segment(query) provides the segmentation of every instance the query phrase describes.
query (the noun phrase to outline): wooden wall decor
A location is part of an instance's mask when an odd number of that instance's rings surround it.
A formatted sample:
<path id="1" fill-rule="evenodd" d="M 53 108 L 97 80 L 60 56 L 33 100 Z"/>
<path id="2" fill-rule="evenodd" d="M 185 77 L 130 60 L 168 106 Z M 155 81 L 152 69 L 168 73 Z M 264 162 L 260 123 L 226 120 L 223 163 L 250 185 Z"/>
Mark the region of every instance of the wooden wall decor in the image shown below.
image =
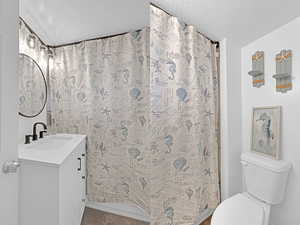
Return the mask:
<path id="1" fill-rule="evenodd" d="M 252 56 L 252 70 L 247 73 L 251 76 L 252 76 L 252 81 L 253 87 L 257 87 L 258 88 L 264 85 L 265 84 L 264 73 L 264 52 L 262 51 L 258 51 L 253 55 Z"/>
<path id="2" fill-rule="evenodd" d="M 282 50 L 281 52 L 276 55 L 276 74 L 272 77 L 276 79 L 276 88 L 277 92 L 285 93 L 290 90 L 292 90 L 292 50 Z"/>

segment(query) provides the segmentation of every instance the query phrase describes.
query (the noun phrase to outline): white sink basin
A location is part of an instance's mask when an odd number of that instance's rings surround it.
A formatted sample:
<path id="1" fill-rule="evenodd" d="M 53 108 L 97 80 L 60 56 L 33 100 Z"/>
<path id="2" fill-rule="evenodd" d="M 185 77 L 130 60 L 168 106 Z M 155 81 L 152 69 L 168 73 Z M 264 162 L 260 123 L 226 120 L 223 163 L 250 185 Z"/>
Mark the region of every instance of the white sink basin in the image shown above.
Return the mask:
<path id="1" fill-rule="evenodd" d="M 56 135 L 52 135 L 47 137 L 46 137 L 30 144 L 27 146 L 23 146 L 27 149 L 33 149 L 45 151 L 52 150 L 54 150 L 65 147 L 74 137 L 70 136 L 62 136 Z"/>
<path id="2" fill-rule="evenodd" d="M 86 137 L 85 135 L 65 134 L 57 134 L 55 135 L 51 135 L 33 142 L 30 144 L 23 144 L 19 145 L 19 161 L 22 162 L 28 161 L 33 162 L 46 163 L 57 166 L 61 165 L 64 161 L 82 141 Z"/>

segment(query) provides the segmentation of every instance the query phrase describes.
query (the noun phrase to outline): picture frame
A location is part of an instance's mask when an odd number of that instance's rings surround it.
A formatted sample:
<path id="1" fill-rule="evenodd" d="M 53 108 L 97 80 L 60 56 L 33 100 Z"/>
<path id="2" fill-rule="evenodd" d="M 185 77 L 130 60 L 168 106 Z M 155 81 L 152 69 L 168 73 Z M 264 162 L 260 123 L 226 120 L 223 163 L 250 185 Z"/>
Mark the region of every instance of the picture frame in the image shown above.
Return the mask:
<path id="1" fill-rule="evenodd" d="M 279 160 L 280 156 L 281 134 L 281 106 L 274 106 L 270 107 L 254 107 L 252 114 L 252 121 L 251 144 L 251 152 L 252 152 L 274 159 Z"/>

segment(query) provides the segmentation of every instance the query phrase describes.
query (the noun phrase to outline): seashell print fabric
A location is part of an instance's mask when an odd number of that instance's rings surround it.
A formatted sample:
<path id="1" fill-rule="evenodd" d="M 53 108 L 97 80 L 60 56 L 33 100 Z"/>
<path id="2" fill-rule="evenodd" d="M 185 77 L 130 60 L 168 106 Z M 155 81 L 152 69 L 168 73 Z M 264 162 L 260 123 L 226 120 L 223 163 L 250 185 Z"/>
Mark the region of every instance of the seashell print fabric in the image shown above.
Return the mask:
<path id="1" fill-rule="evenodd" d="M 44 106 L 47 97 L 46 94 L 46 86 L 45 82 L 44 77 L 46 78 L 47 70 L 47 56 L 43 54 L 41 50 L 41 46 L 43 45 L 39 39 L 36 39 L 34 48 L 30 48 L 27 43 L 28 42 L 28 38 L 31 34 L 30 30 L 26 26 L 20 18 L 19 23 L 19 53 L 26 55 L 30 57 L 19 55 L 19 63 L 18 86 L 19 97 L 18 102 L 19 112 L 27 116 L 34 116 L 40 113 Z M 29 57 L 33 59 L 38 65 L 38 67 L 31 59 L 30 61 Z M 39 69 L 41 69 L 43 76 L 41 73 Z"/>
<path id="2" fill-rule="evenodd" d="M 87 188 L 89 201 L 98 202 L 119 202 L 137 205 L 149 212 L 149 177 L 150 155 L 147 136 L 149 132 L 149 112 L 150 108 L 149 99 L 149 28 L 141 31 L 106 39 L 84 42 L 74 45 L 55 48 L 54 66 L 50 76 L 51 91 L 52 127 L 53 132 L 62 132 L 87 134 L 88 138 L 87 171 L 88 170 Z"/>
<path id="3" fill-rule="evenodd" d="M 208 210 L 216 208 L 219 202 L 218 153 L 218 134 L 219 130 L 218 119 L 218 74 L 215 53 L 216 49 L 207 38 L 197 32 L 196 28 L 182 23 L 175 17 L 169 15 L 154 6 L 151 6 L 150 14 L 150 79 L 151 113 L 150 117 L 151 135 L 151 150 L 150 183 L 151 189 L 150 204 L 152 225 L 189 225 L 196 224 L 198 218 Z"/>
<path id="4" fill-rule="evenodd" d="M 151 20 L 150 29 L 146 28 L 140 31 L 105 39 L 84 42 L 74 45 L 55 48 L 54 65 L 50 73 L 52 131 L 57 132 L 80 133 L 88 135 L 88 155 L 87 159 L 88 179 L 88 197 L 90 201 L 134 204 L 142 208 L 151 215 L 152 225 L 193 225 L 201 215 L 216 207 L 219 201 L 218 152 L 219 115 L 218 102 L 219 87 L 215 51 L 215 47 L 192 26 L 188 26 L 151 5 Z"/>

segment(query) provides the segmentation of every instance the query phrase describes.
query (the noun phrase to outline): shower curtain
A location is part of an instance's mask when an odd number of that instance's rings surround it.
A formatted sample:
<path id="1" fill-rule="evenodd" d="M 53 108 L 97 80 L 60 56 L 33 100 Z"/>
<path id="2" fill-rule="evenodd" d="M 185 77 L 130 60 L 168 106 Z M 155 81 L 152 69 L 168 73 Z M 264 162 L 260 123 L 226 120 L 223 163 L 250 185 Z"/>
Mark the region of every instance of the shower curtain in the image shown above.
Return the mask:
<path id="1" fill-rule="evenodd" d="M 62 132 L 87 134 L 88 138 L 87 167 L 88 172 L 87 185 L 89 201 L 98 202 L 118 202 L 135 204 L 149 212 L 149 152 L 145 137 L 147 136 L 149 121 L 149 50 L 149 29 L 110 38 L 83 42 L 78 44 L 57 48 L 55 50 L 54 65 L 50 77 L 51 92 L 52 128 L 53 132 Z"/>
<path id="2" fill-rule="evenodd" d="M 187 225 L 196 224 L 197 220 L 209 210 L 215 208 L 219 202 L 218 151 L 218 134 L 219 130 L 218 97 L 219 88 L 215 46 L 192 26 L 188 26 L 152 5 L 150 12 L 151 21 L 150 28 L 110 38 L 82 42 L 78 44 L 55 48 L 54 64 L 50 72 L 51 108 L 51 128 L 54 133 L 62 132 L 87 134 L 88 140 L 87 160 L 88 174 L 88 200 L 96 202 L 112 202 L 133 204 L 142 208 L 151 215 L 151 225 Z"/>
<path id="3" fill-rule="evenodd" d="M 150 86 L 151 102 L 151 115 L 150 119 L 151 129 L 151 171 L 150 175 L 151 193 L 150 204 L 152 225 L 176 224 L 185 225 L 197 224 L 199 217 L 208 210 L 216 208 L 219 201 L 218 156 L 218 75 L 216 63 L 216 51 L 215 46 L 192 26 L 188 26 L 154 6 L 151 6 L 150 43 L 150 72 L 151 82 Z"/>

